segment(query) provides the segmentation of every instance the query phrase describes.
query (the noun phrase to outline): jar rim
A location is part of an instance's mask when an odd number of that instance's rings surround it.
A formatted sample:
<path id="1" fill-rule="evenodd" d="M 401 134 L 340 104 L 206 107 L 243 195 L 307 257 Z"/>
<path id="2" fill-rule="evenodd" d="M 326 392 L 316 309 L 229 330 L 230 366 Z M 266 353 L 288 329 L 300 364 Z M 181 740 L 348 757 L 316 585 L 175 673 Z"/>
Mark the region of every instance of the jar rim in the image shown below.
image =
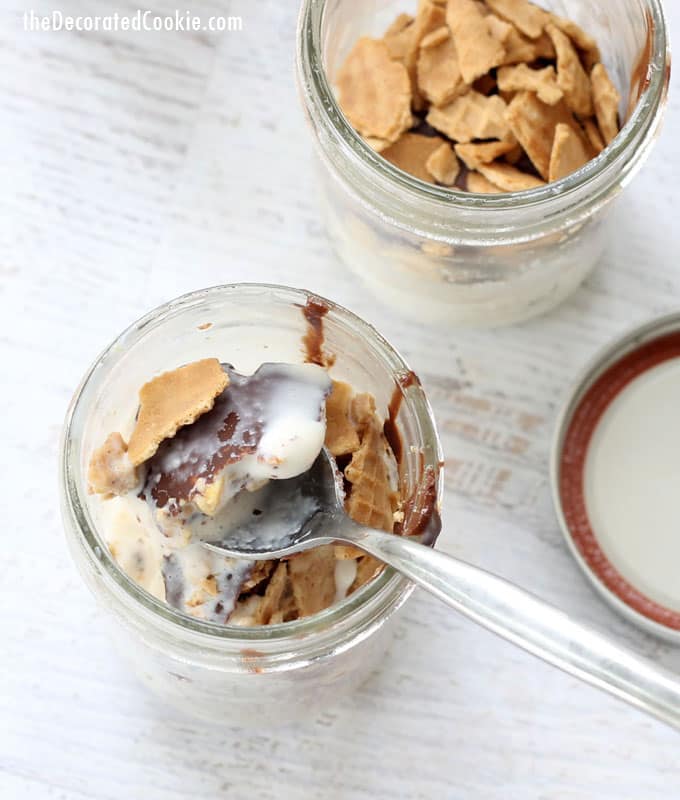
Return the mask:
<path id="1" fill-rule="evenodd" d="M 302 306 L 310 298 L 319 300 L 328 306 L 330 312 L 349 322 L 368 338 L 388 365 L 395 380 L 410 369 L 400 354 L 374 327 L 346 308 L 315 293 L 280 285 L 260 283 L 235 283 L 215 286 L 185 294 L 153 309 L 131 324 L 104 349 L 87 370 L 73 396 L 63 425 L 60 449 L 60 486 L 64 521 L 72 523 L 79 535 L 79 542 L 99 569 L 145 611 L 155 618 L 192 634 L 201 634 L 228 642 L 268 642 L 285 641 L 316 633 L 324 633 L 334 626 L 347 621 L 359 610 L 383 594 L 398 599 L 411 585 L 409 580 L 387 565 L 377 576 L 346 598 L 315 614 L 293 621 L 263 626 L 236 626 L 198 619 L 173 608 L 141 587 L 118 565 L 106 546 L 89 511 L 85 483 L 80 474 L 80 449 L 72 433 L 79 425 L 82 430 L 87 415 L 89 396 L 115 363 L 116 356 L 137 340 L 150 325 L 158 324 L 215 296 L 266 291 L 275 292 Z M 434 470 L 438 502 L 441 506 L 443 457 L 431 407 L 420 383 L 416 381 L 403 390 L 403 404 L 414 411 L 422 436 L 423 465 Z"/>
<path id="2" fill-rule="evenodd" d="M 321 40 L 323 17 L 329 0 L 303 0 L 299 15 L 297 33 L 297 69 L 301 93 L 306 101 L 312 100 L 330 125 L 333 137 L 347 155 L 367 165 L 394 187 L 415 199 L 435 202 L 444 207 L 468 212 L 477 209 L 504 211 L 508 210 L 529 209 L 576 192 L 588 185 L 615 164 L 626 159 L 630 146 L 636 142 L 641 134 L 645 136 L 654 131 L 654 124 L 667 92 L 670 78 L 670 49 L 667 26 L 661 0 L 643 0 L 642 12 L 646 14 L 651 47 L 644 88 L 639 94 L 634 110 L 611 144 L 582 168 L 560 180 L 529 190 L 490 195 L 458 190 L 425 182 L 401 170 L 375 152 L 353 128 L 342 112 L 327 76 L 322 54 Z"/>

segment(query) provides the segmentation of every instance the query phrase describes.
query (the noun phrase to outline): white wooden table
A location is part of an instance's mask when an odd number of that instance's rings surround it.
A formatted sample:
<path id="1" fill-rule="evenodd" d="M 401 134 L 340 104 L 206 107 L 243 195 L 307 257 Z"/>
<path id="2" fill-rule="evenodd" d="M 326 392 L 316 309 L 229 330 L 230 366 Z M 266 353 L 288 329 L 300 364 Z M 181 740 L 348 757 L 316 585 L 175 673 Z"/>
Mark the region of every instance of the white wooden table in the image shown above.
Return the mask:
<path id="1" fill-rule="evenodd" d="M 203 728 L 160 707 L 133 679 L 100 629 L 101 616 L 66 553 L 58 511 L 56 460 L 60 426 L 70 395 L 90 361 L 122 328 L 147 309 L 188 289 L 245 279 L 301 285 L 334 298 L 375 323 L 400 348 L 420 374 L 435 406 L 447 456 L 444 550 L 499 572 L 680 673 L 680 651 L 642 634 L 616 616 L 594 594 L 565 549 L 552 512 L 547 475 L 549 443 L 557 410 L 575 372 L 598 347 L 629 325 L 678 306 L 680 287 L 680 142 L 680 93 L 671 92 L 667 124 L 650 162 L 617 208 L 618 227 L 602 265 L 584 287 L 552 316 L 510 330 L 440 335 L 406 324 L 366 296 L 331 254 L 317 210 L 310 139 L 297 100 L 293 77 L 295 6 L 294 0 L 195 0 L 203 14 L 242 14 L 242 33 L 23 33 L 20 0 L 4 0 L 0 14 L 0 349 L 4 390 L 1 424 L 4 547 L 0 594 L 0 798 L 179 800 L 222 797 L 335 799 L 528 798 L 668 798 L 680 793 L 679 735 L 509 646 L 419 592 L 403 611 L 393 646 L 381 669 L 356 696 L 309 724 L 291 730 L 240 734 Z M 106 14 L 113 6 L 99 0 L 63 0 L 62 11 Z M 680 23 L 680 3 L 667 3 L 671 23 Z M 176 7 L 159 2 L 155 10 L 169 13 Z"/>

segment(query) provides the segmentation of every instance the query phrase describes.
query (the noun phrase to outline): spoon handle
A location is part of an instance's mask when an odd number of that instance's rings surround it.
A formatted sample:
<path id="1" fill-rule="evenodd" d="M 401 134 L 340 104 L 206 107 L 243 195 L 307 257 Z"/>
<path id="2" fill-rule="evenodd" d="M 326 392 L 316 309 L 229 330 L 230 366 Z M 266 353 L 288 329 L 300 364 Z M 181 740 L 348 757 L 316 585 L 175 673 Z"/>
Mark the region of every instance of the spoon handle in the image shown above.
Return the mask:
<path id="1" fill-rule="evenodd" d="M 680 684 L 673 674 L 621 646 L 589 627 L 573 620 L 567 614 L 503 579 L 445 554 L 404 538 L 357 526 L 348 530 L 343 526 L 342 537 L 396 569 L 449 605 L 486 628 L 568 673 L 617 697 L 680 730 Z"/>

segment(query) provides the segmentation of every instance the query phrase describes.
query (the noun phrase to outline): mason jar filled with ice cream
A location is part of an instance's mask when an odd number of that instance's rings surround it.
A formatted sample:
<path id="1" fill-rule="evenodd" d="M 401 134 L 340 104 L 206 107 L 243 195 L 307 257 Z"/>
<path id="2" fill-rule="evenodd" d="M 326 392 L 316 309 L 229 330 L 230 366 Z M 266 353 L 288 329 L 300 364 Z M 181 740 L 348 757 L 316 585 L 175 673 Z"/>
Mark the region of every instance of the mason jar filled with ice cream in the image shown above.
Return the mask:
<path id="1" fill-rule="evenodd" d="M 150 313 L 126 330 L 95 362 L 76 393 L 64 427 L 61 476 L 63 519 L 71 551 L 84 580 L 107 613 L 114 640 L 140 677 L 164 701 L 195 717 L 228 725 L 273 724 L 317 712 L 360 684 L 383 656 L 394 613 L 412 592 L 409 581 L 356 549 L 327 545 L 288 559 L 252 562 L 227 558 L 205 546 L 227 520 L 254 521 L 266 508 L 269 486 L 308 471 L 323 446 L 331 454 L 343 484 L 346 511 L 355 521 L 399 535 L 423 538 L 423 520 L 437 534 L 441 483 L 441 454 L 431 411 L 418 379 L 393 349 L 372 327 L 332 302 L 286 287 L 244 284 L 214 288 L 182 297 Z"/>
<path id="2" fill-rule="evenodd" d="M 297 63 L 300 92 L 321 163 L 321 201 L 329 236 L 342 260 L 384 302 L 427 324 L 502 325 L 540 314 L 557 305 L 582 282 L 600 258 L 611 232 L 606 211 L 646 158 L 659 129 L 666 98 L 670 66 L 667 32 L 660 0 L 627 0 L 604 4 L 590 0 L 407 0 L 304 0 L 299 21 Z"/>

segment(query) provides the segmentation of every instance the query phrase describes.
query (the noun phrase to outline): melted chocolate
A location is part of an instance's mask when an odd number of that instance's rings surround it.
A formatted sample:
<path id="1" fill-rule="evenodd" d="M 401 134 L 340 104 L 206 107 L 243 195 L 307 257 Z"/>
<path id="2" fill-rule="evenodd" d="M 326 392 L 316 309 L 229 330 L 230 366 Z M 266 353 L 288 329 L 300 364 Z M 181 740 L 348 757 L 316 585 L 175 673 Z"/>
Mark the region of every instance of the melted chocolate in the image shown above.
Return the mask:
<path id="1" fill-rule="evenodd" d="M 169 504 L 173 514 L 179 510 L 177 501 L 188 500 L 198 480 L 202 478 L 209 484 L 226 465 L 255 452 L 262 435 L 263 425 L 261 415 L 263 395 L 270 390 L 271 376 L 244 378 L 228 368 L 231 383 L 216 399 L 213 409 L 202 416 L 192 424 L 180 429 L 174 437 L 163 442 L 149 463 L 146 488 L 157 507 L 162 508 Z"/>
<path id="2" fill-rule="evenodd" d="M 650 64 L 653 44 L 654 28 L 654 22 L 649 11 L 647 11 L 647 25 L 645 42 L 640 52 L 632 71 L 630 81 L 630 94 L 627 112 L 627 117 L 629 118 L 644 92 L 649 86 L 651 79 Z M 670 71 L 670 65 L 666 68 Z"/>
<path id="3" fill-rule="evenodd" d="M 424 470 L 421 482 L 417 490 L 407 502 L 404 507 L 404 520 L 395 527 L 395 533 L 406 536 L 420 537 L 423 544 L 430 546 L 434 543 L 441 529 L 441 519 L 436 507 L 437 499 L 436 476 L 434 467 L 429 467 Z"/>
<path id="4" fill-rule="evenodd" d="M 324 302 L 309 295 L 305 306 L 301 309 L 307 323 L 307 331 L 302 340 L 305 350 L 305 362 L 325 367 L 330 365 L 329 357 L 323 353 L 324 338 L 324 317 L 328 314 L 329 308 Z"/>
<path id="5" fill-rule="evenodd" d="M 397 379 L 393 393 L 388 406 L 388 417 L 385 421 L 383 428 L 384 435 L 395 457 L 397 464 L 400 465 L 403 457 L 403 444 L 397 423 L 397 419 L 401 406 L 404 391 L 413 385 L 421 385 L 417 376 L 413 371 L 409 371 L 400 375 Z"/>
<path id="6" fill-rule="evenodd" d="M 211 483 L 227 465 L 236 463 L 246 456 L 256 453 L 271 411 L 269 407 L 277 393 L 290 392 L 297 379 L 290 375 L 288 365 L 276 364 L 264 364 L 251 376 L 242 376 L 227 365 L 223 365 L 230 378 L 229 386 L 217 397 L 212 410 L 203 415 L 193 423 L 180 429 L 174 437 L 163 442 L 149 462 L 145 491 L 158 508 L 166 508 L 172 514 L 178 514 L 182 501 L 190 500 L 199 480 Z"/>
<path id="7" fill-rule="evenodd" d="M 422 542 L 428 546 L 433 544 L 441 529 L 441 520 L 436 507 L 437 501 L 437 488 L 436 473 L 433 467 L 424 468 L 421 455 L 421 482 L 412 496 L 404 504 L 404 520 L 395 526 L 395 533 L 399 535 L 422 537 Z M 388 417 L 384 424 L 384 434 L 400 467 L 403 456 L 403 444 L 397 421 L 405 391 L 411 386 L 420 384 L 418 376 L 411 370 L 398 376 L 388 408 Z"/>

